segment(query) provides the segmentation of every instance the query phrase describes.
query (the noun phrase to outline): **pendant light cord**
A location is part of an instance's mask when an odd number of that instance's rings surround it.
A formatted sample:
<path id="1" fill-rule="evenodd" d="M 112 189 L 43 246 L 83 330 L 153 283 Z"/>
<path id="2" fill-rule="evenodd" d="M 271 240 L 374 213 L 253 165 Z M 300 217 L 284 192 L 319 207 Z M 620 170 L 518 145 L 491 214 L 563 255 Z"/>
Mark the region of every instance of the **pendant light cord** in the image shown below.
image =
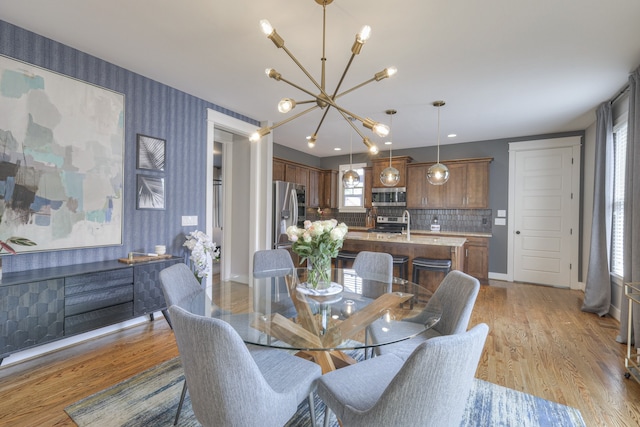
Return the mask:
<path id="1" fill-rule="evenodd" d="M 439 161 L 439 155 L 440 135 L 440 110 L 441 106 L 438 106 L 438 112 L 437 131 L 437 163 L 441 163 Z"/>

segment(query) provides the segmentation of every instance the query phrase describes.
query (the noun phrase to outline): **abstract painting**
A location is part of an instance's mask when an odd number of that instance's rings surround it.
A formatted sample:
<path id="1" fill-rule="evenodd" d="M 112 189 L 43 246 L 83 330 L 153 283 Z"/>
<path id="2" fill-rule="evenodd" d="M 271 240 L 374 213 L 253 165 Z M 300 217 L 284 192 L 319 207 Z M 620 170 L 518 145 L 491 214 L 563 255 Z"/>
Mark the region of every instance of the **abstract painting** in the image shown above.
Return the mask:
<path id="1" fill-rule="evenodd" d="M 124 152 L 124 95 L 63 75 L 0 55 L 0 253 L 46 251 L 122 244 Z"/>

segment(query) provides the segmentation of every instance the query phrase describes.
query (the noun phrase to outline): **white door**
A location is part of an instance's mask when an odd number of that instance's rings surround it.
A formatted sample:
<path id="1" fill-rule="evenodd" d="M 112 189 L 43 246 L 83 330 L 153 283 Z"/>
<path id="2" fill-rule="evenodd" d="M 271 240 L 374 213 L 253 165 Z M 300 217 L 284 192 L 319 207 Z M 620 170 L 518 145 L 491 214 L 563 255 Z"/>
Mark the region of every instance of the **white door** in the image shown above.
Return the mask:
<path id="1" fill-rule="evenodd" d="M 532 148 L 527 144 L 518 146 L 510 145 L 510 174 L 513 179 L 513 205 L 511 211 L 510 229 L 513 245 L 513 279 L 517 281 L 561 287 L 572 287 L 577 279 L 577 254 L 578 222 L 577 203 L 578 195 L 579 159 L 574 146 L 560 146 L 556 148 L 549 148 L 543 142 L 540 148 Z"/>

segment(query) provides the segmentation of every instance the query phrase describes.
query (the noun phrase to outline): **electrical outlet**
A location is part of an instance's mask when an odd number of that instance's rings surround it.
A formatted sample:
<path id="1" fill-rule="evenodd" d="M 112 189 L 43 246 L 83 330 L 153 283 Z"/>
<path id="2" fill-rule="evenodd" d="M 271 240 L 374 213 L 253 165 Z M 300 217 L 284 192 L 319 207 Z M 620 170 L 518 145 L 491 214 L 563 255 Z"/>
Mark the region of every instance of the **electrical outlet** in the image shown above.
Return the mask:
<path id="1" fill-rule="evenodd" d="M 198 216 L 182 216 L 182 226 L 197 226 L 198 224 Z"/>

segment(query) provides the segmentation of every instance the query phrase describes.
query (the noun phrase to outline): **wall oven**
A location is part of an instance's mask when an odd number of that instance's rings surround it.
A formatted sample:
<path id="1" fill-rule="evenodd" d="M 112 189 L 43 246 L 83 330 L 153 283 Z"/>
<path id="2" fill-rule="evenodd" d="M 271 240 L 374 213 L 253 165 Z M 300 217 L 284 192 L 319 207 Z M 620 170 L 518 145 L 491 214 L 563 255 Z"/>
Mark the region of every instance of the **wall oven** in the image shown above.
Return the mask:
<path id="1" fill-rule="evenodd" d="M 372 206 L 406 206 L 406 187 L 390 187 L 386 188 L 372 188 Z"/>

